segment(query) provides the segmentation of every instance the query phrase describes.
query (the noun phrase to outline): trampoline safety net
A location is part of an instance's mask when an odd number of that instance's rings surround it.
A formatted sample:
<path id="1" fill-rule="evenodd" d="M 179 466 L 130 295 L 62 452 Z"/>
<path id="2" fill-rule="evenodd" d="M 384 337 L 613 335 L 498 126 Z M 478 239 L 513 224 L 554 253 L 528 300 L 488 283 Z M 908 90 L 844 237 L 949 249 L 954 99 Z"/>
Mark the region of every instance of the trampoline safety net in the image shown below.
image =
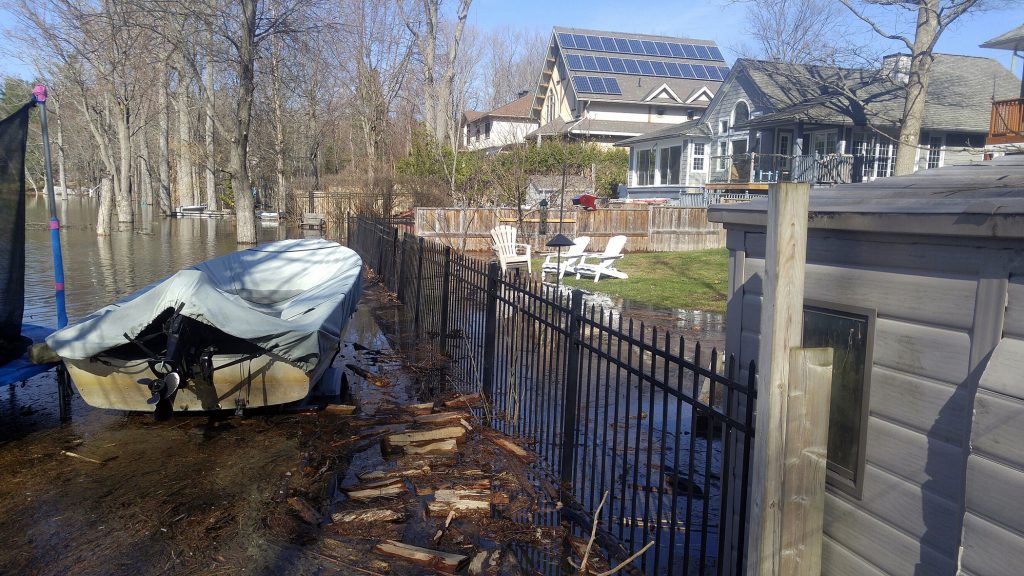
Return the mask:
<path id="1" fill-rule="evenodd" d="M 16 112 L 0 122 L 0 364 L 20 356 L 31 341 L 21 337 L 24 303 L 25 237 L 25 157 L 29 115 L 33 104 L 27 104 Z"/>

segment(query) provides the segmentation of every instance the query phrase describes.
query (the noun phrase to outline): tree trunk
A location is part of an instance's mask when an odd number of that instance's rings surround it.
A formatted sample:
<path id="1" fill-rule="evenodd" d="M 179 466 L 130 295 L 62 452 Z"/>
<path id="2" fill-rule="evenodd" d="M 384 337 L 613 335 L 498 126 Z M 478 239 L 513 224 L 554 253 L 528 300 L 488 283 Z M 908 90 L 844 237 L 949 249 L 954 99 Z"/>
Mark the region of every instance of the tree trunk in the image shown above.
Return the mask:
<path id="1" fill-rule="evenodd" d="M 193 188 L 193 168 L 190 131 L 190 117 L 188 109 L 188 81 L 183 72 L 179 69 L 177 87 L 175 93 L 174 103 L 178 114 L 178 163 L 176 173 L 178 201 L 184 205 L 195 205 L 200 204 Z"/>
<path id="2" fill-rule="evenodd" d="M 140 192 L 144 205 L 153 206 L 154 202 L 153 184 L 153 176 L 151 166 L 148 141 L 144 132 L 141 136 L 140 156 L 141 156 L 138 171 L 141 191 Z"/>
<path id="3" fill-rule="evenodd" d="M 57 98 L 52 97 L 55 110 L 57 133 L 57 153 L 58 175 L 59 185 L 61 189 L 61 199 L 66 201 L 68 196 L 67 185 L 65 159 L 63 141 L 63 130 L 62 113 L 63 109 Z"/>
<path id="4" fill-rule="evenodd" d="M 240 0 L 241 8 L 239 12 L 241 36 L 237 44 L 238 60 L 237 65 L 238 91 L 230 153 L 232 177 L 232 185 L 236 211 L 236 236 L 238 244 L 255 244 L 257 240 L 255 222 L 254 203 L 248 171 L 248 143 L 255 83 L 254 70 L 256 53 L 255 36 L 256 30 L 256 0 Z"/>
<path id="5" fill-rule="evenodd" d="M 160 182 L 158 198 L 159 209 L 165 215 L 170 214 L 171 210 L 169 154 L 168 146 L 169 134 L 169 115 L 167 95 L 166 78 L 165 73 L 159 89 L 159 132 L 158 136 L 159 144 L 159 166 L 158 170 Z"/>
<path id="6" fill-rule="evenodd" d="M 285 170 L 285 139 L 283 93 L 281 78 L 279 44 L 275 37 L 272 41 L 271 60 L 272 95 L 275 130 L 274 148 L 276 163 L 277 191 L 271 203 L 273 210 L 280 210 L 288 193 Z"/>
<path id="7" fill-rule="evenodd" d="M 99 211 L 97 219 L 97 235 L 102 236 L 108 236 L 110 233 L 113 204 L 113 176 L 108 175 L 104 177 L 100 185 L 99 204 Z"/>
<path id="8" fill-rule="evenodd" d="M 909 78 L 906 88 L 906 98 L 894 169 L 894 175 L 913 174 L 923 119 L 931 66 L 934 60 L 932 49 L 939 26 L 939 0 L 924 0 L 919 4 L 915 39 L 909 73 Z"/>
<path id="9" fill-rule="evenodd" d="M 125 103 L 117 102 L 117 108 L 118 114 L 116 131 L 118 139 L 120 156 L 120 163 L 118 176 L 119 184 L 115 189 L 115 200 L 119 223 L 132 223 L 134 219 L 133 206 L 131 196 L 131 172 L 133 163 L 131 147 L 131 121 L 130 110 Z"/>
<path id="10" fill-rule="evenodd" d="M 215 111 L 213 98 L 208 96 L 205 100 L 205 121 L 206 167 L 206 203 L 210 210 L 218 210 L 218 202 L 216 192 L 216 172 L 215 151 L 214 118 Z M 213 66 L 208 61 L 205 72 L 206 93 L 211 96 L 214 92 L 214 81 Z"/>

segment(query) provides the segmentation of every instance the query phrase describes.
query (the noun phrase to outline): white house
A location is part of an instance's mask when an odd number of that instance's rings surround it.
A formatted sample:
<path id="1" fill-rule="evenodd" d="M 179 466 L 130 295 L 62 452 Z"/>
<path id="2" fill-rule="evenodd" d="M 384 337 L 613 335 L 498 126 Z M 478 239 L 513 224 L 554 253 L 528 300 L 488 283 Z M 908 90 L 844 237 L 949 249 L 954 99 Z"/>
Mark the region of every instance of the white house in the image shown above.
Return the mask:
<path id="1" fill-rule="evenodd" d="M 463 114 L 462 125 L 464 147 L 472 150 L 500 148 L 507 145 L 524 142 L 527 134 L 537 128 L 538 124 L 531 116 L 530 109 L 533 99 L 532 93 L 527 92 L 521 94 L 516 100 L 488 112 L 467 111 Z"/>
<path id="2" fill-rule="evenodd" d="M 552 136 L 582 139 L 607 145 L 663 127 L 696 119 L 708 105 L 729 71 L 719 49 L 711 41 L 555 27 L 552 34 L 547 55 L 532 103 L 532 117 L 540 126 L 528 136 L 539 139 Z"/>

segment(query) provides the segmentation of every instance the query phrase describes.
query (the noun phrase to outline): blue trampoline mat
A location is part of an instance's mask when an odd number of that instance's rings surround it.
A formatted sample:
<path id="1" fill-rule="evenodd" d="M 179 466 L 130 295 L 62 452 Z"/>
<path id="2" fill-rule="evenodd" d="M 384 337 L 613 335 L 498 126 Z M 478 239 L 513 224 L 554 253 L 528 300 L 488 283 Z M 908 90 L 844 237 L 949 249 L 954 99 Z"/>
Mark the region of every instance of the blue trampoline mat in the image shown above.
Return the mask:
<path id="1" fill-rule="evenodd" d="M 27 354 L 0 367 L 0 386 L 14 384 L 55 368 L 58 363 L 34 364 L 29 361 Z M 26 323 L 22 327 L 22 335 L 32 339 L 33 343 L 40 343 L 55 330 L 51 328 Z"/>

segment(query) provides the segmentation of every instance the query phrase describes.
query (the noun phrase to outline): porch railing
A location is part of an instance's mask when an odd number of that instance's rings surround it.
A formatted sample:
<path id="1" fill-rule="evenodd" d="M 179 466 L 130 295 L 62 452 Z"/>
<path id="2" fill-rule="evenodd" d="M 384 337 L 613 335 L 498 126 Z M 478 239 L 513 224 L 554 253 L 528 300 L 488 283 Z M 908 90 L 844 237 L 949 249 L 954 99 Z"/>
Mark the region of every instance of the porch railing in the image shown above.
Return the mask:
<path id="1" fill-rule="evenodd" d="M 991 144 L 1024 143 L 1024 98 L 994 101 L 992 107 L 989 132 L 986 143 Z"/>
<path id="2" fill-rule="evenodd" d="M 859 181 L 858 174 L 854 167 L 859 161 L 854 155 L 839 154 L 790 156 L 786 155 L 749 153 L 724 156 L 711 156 L 711 183 L 771 183 L 783 181 L 808 182 L 814 184 L 839 184 Z"/>

